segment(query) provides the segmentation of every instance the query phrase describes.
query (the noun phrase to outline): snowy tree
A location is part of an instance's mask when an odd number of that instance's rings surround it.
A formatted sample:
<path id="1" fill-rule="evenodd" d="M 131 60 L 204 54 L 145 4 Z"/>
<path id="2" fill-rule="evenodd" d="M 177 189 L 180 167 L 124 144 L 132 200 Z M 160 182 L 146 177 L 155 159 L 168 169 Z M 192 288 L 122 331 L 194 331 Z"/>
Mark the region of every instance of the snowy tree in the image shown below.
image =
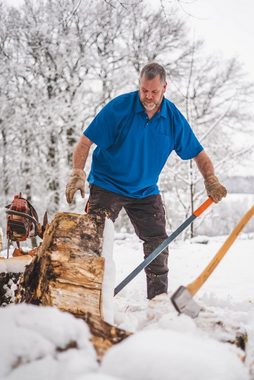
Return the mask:
<path id="1" fill-rule="evenodd" d="M 239 143 L 239 137 L 241 133 L 246 136 L 249 132 L 253 134 L 251 121 L 254 117 L 250 112 L 250 106 L 253 93 L 253 86 L 247 80 L 241 66 L 237 60 L 233 58 L 222 64 L 217 57 L 204 57 L 201 50 L 195 44 L 189 63 L 189 71 L 177 81 L 171 76 L 171 95 L 193 128 L 199 139 L 212 159 L 217 173 L 222 179 L 226 177 L 226 171 L 242 157 L 253 149 L 253 143 L 246 144 L 245 138 L 241 147 Z M 169 160 L 161 180 L 161 184 L 164 192 L 170 191 L 173 187 L 179 203 L 183 210 L 182 217 L 188 216 L 201 201 L 204 193 L 203 179 L 192 160 L 185 163 L 175 157 L 173 160 Z M 194 235 L 193 224 L 190 233 Z M 238 149 L 236 146 L 236 137 Z"/>
<path id="2" fill-rule="evenodd" d="M 64 190 L 70 168 L 73 149 L 82 131 L 104 104 L 118 94 L 136 89 L 141 66 L 152 60 L 158 61 L 166 67 L 169 79 L 169 96 L 185 114 L 195 131 L 215 160 L 215 164 L 225 168 L 223 153 L 236 154 L 228 140 L 233 130 L 241 122 L 242 128 L 246 128 L 248 117 L 246 101 L 249 89 L 243 82 L 241 71 L 236 61 L 218 63 L 206 58 L 200 48 L 200 41 L 193 47 L 188 35 L 188 30 L 174 7 L 169 14 L 161 10 L 152 10 L 142 2 L 102 1 L 85 2 L 70 0 L 25 0 L 23 6 L 18 9 L 1 5 L 0 14 L 0 141 L 1 153 L 0 178 L 1 208 L 10 201 L 14 194 L 21 190 L 34 204 L 41 216 L 47 208 L 51 215 L 64 205 Z M 188 213 L 198 199 L 201 189 L 198 185 L 200 178 L 184 164 L 170 160 L 161 179 L 162 191 L 166 203 L 177 200 L 171 188 L 173 184 L 178 195 L 178 203 L 182 203 L 182 210 L 178 210 L 177 218 Z M 122 216 L 118 221 L 118 228 L 122 225 L 129 227 L 126 217 Z M 175 180 L 168 177 L 172 162 L 174 166 Z M 185 196 L 191 187 L 192 198 Z M 167 219 L 172 225 L 172 218 Z"/>

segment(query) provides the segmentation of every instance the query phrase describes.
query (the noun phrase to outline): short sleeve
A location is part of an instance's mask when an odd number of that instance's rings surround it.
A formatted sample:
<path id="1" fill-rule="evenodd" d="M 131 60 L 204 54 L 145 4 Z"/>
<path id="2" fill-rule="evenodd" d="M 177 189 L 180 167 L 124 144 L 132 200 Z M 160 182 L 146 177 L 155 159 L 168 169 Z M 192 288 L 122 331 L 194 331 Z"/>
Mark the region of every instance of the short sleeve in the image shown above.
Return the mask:
<path id="1" fill-rule="evenodd" d="M 198 155 L 203 149 L 202 145 L 199 142 L 188 122 L 178 109 L 174 105 L 174 112 L 173 119 L 175 134 L 175 151 L 179 157 L 185 160 L 191 159 Z"/>
<path id="2" fill-rule="evenodd" d="M 119 122 L 119 117 L 117 117 L 117 114 L 114 109 L 114 100 L 112 100 L 100 111 L 89 125 L 86 130 L 82 133 L 87 137 L 101 149 L 106 149 L 111 146 L 114 142 L 117 135 L 117 131 Z"/>

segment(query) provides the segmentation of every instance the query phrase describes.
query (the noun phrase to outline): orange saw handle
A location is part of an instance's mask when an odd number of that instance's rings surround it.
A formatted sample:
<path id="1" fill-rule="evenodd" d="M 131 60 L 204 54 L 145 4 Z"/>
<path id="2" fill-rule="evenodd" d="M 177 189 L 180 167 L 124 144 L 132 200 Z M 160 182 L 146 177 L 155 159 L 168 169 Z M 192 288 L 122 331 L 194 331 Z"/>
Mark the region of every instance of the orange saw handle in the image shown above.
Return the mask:
<path id="1" fill-rule="evenodd" d="M 196 217 L 200 216 L 213 202 L 212 198 L 210 197 L 197 208 L 193 213 Z"/>

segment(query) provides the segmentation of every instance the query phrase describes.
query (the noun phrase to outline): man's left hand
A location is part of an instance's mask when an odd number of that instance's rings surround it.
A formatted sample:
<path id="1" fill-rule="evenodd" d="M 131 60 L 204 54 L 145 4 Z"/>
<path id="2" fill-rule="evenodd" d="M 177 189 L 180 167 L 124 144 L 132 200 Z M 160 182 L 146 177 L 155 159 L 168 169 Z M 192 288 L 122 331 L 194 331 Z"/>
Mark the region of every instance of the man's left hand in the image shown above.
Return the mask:
<path id="1" fill-rule="evenodd" d="M 217 203 L 221 200 L 221 199 L 227 195 L 227 191 L 225 187 L 221 184 L 216 176 L 210 176 L 206 178 L 204 183 L 208 196 L 210 196 L 216 204 Z"/>

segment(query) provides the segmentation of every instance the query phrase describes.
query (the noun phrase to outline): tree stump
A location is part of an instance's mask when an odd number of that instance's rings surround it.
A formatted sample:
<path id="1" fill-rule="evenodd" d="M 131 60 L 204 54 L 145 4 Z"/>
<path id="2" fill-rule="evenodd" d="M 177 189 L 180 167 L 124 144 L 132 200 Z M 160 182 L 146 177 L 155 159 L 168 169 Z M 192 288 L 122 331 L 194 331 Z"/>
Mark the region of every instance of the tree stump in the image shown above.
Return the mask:
<path id="1" fill-rule="evenodd" d="M 58 213 L 48 227 L 44 235 L 43 241 L 38 250 L 38 254 L 27 268 L 24 274 L 22 285 L 21 301 L 39 305 L 55 306 L 61 310 L 69 312 L 87 322 L 93 336 L 92 340 L 100 358 L 111 345 L 119 342 L 130 334 L 107 323 L 103 320 L 103 297 L 102 286 L 104 271 L 104 259 L 101 255 L 103 244 L 103 234 L 105 223 L 105 216 L 83 215 L 72 213 Z"/>

